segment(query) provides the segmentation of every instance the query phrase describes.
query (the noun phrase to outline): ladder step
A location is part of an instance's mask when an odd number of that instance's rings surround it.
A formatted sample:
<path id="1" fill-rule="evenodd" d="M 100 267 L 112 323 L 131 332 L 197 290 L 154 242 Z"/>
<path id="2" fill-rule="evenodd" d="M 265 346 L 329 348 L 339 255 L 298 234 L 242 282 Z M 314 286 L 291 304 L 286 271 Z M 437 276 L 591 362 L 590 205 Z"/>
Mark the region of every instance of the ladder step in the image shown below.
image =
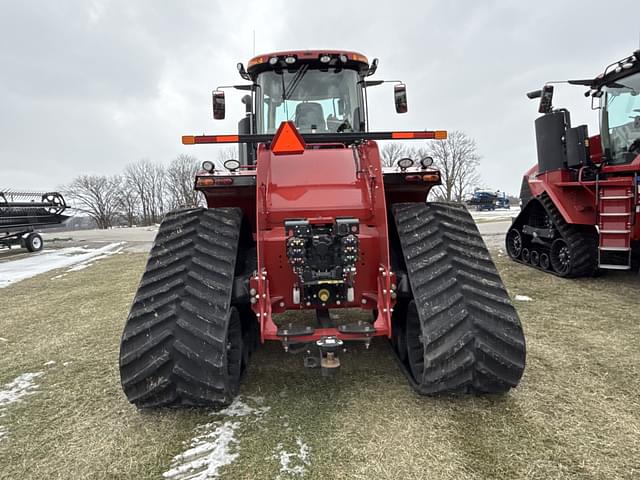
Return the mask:
<path id="1" fill-rule="evenodd" d="M 599 250 L 602 251 L 620 251 L 627 252 L 631 250 L 631 248 L 625 247 L 599 247 Z"/>
<path id="2" fill-rule="evenodd" d="M 615 200 L 628 199 L 633 198 L 633 195 L 617 195 L 613 196 L 601 196 L 600 199 L 607 200 Z"/>
<path id="3" fill-rule="evenodd" d="M 630 233 L 630 230 L 600 230 L 600 234 L 626 234 Z"/>
<path id="4" fill-rule="evenodd" d="M 631 214 L 631 212 L 626 212 L 624 213 L 602 213 L 598 214 L 601 216 L 612 217 L 626 216 L 630 216 Z"/>
<path id="5" fill-rule="evenodd" d="M 599 267 L 603 269 L 618 270 L 629 270 L 632 268 L 629 266 L 622 265 L 604 264 L 600 264 Z"/>

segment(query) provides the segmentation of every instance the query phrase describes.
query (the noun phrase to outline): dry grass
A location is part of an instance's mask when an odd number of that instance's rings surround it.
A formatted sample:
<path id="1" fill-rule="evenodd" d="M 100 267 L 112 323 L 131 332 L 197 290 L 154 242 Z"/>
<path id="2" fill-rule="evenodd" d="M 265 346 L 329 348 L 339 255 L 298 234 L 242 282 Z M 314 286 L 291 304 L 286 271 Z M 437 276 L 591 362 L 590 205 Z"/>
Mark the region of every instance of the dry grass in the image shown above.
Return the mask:
<path id="1" fill-rule="evenodd" d="M 312 448 L 307 478 L 637 478 L 640 474 L 640 407 L 637 393 L 640 389 L 640 327 L 637 294 L 640 281 L 637 276 L 617 274 L 594 279 L 571 281 L 554 278 L 498 258 L 498 264 L 511 293 L 531 296 L 534 301 L 516 303 L 528 336 L 528 366 L 520 388 L 503 397 L 424 398 L 413 393 L 397 368 L 385 341 L 374 342 L 371 351 L 353 347 L 345 357 L 341 377 L 326 381 L 317 372 L 303 369 L 301 357 L 284 354 L 278 345 L 268 345 L 256 354 L 242 388 L 242 395 L 261 395 L 271 410 L 256 424 L 245 423 L 238 431 L 240 457 L 224 471 L 224 478 L 276 478 L 280 465 L 273 455 L 278 442 L 292 448 L 298 436 Z M 2 313 L 0 336 L 10 341 L 0 344 L 0 383 L 4 384 L 24 372 L 45 371 L 38 393 L 11 408 L 0 422 L 9 428 L 9 438 L 0 442 L 0 478 L 158 478 L 192 435 L 194 426 L 207 421 L 207 412 L 189 410 L 140 413 L 127 403 L 118 384 L 117 355 L 120 334 L 144 261 L 144 255 L 119 255 L 52 282 L 53 272 L 0 290 Z M 52 367 L 43 366 L 49 359 L 58 362 Z"/>

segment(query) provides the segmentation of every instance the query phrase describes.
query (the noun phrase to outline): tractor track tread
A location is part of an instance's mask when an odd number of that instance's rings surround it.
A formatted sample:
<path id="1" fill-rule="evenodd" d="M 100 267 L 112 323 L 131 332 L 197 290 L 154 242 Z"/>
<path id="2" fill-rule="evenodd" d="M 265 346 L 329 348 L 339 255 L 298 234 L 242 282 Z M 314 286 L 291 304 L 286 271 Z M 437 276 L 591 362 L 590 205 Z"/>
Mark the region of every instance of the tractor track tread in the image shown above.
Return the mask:
<path id="1" fill-rule="evenodd" d="M 231 311 L 231 299 L 242 217 L 242 210 L 235 208 L 203 209 L 196 208 L 180 210 L 168 213 L 160 226 L 123 332 L 120 353 L 120 369 L 122 385 L 128 399 L 140 408 L 175 406 L 217 406 L 227 404 L 232 400 L 236 387 L 229 382 L 226 361 L 226 334 Z"/>
<path id="2" fill-rule="evenodd" d="M 598 271 L 597 254 L 598 237 L 595 228 L 586 229 L 584 225 L 576 225 L 567 223 L 547 193 L 543 193 L 536 197 L 529 195 L 527 203 L 534 201 L 540 204 L 548 216 L 557 233 L 566 243 L 570 250 L 571 259 L 579 259 L 572 266 L 570 271 L 564 275 L 554 270 L 551 264 L 548 269 L 543 268 L 540 264 L 536 265 L 513 256 L 507 244 L 506 250 L 510 258 L 516 262 L 563 278 L 593 277 Z M 540 246 L 532 250 L 550 255 L 549 247 Z M 517 217 L 511 228 L 517 228 L 522 222 Z M 523 200 L 523 213 L 526 205 Z"/>
<path id="3" fill-rule="evenodd" d="M 408 364 L 398 356 L 397 360 L 415 390 L 420 394 L 431 395 L 454 393 L 502 393 L 516 386 L 523 373 L 525 361 L 525 342 L 519 318 L 475 223 L 464 206 L 457 204 L 435 202 L 392 205 L 392 210 L 414 298 L 407 308 L 415 308 L 420 323 L 424 368 L 420 377 L 414 378 Z M 418 231 L 427 242 L 420 242 L 416 235 Z M 436 257 L 438 261 L 424 260 Z"/>

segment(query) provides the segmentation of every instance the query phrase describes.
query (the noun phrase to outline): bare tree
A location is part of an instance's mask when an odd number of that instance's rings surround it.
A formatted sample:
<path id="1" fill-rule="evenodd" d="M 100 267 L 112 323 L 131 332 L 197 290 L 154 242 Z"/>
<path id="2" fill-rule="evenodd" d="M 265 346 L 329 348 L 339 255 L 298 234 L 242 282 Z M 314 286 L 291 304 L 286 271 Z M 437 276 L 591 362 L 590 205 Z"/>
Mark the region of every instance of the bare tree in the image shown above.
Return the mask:
<path id="1" fill-rule="evenodd" d="M 120 183 L 119 194 L 119 208 L 124 219 L 129 227 L 135 226 L 139 210 L 139 198 L 136 190 L 125 180 Z"/>
<path id="2" fill-rule="evenodd" d="M 215 162 L 218 168 L 222 168 L 225 161 L 229 159 L 239 159 L 239 151 L 237 147 L 228 146 L 219 150 L 218 151 L 217 158 Z"/>
<path id="3" fill-rule="evenodd" d="M 136 192 L 140 205 L 140 216 L 143 224 L 147 225 L 159 222 L 164 212 L 164 193 L 165 173 L 164 166 L 153 163 L 147 159 L 143 159 L 135 163 L 129 164 L 125 169 L 125 177 L 128 187 Z"/>
<path id="4" fill-rule="evenodd" d="M 194 190 L 194 183 L 196 174 L 199 168 L 198 160 L 194 157 L 185 154 L 181 154 L 171 161 L 166 170 L 166 181 L 165 188 L 169 198 L 169 208 L 174 209 L 180 207 L 198 207 L 201 203 L 201 197 L 200 192 Z"/>
<path id="5" fill-rule="evenodd" d="M 75 179 L 64 189 L 67 195 L 71 200 L 74 208 L 89 215 L 96 223 L 99 229 L 105 229 L 113 226 L 117 219 L 120 213 L 119 208 L 119 192 L 122 181 L 121 177 L 116 175 L 111 177 L 92 175 L 81 175 Z"/>
<path id="6" fill-rule="evenodd" d="M 391 167 L 400 159 L 409 155 L 409 150 L 406 146 L 399 142 L 390 142 L 383 145 L 380 151 L 381 161 L 383 167 Z"/>
<path id="7" fill-rule="evenodd" d="M 442 200 L 461 202 L 465 194 L 471 191 L 479 183 L 479 177 L 477 169 L 480 160 L 475 141 L 463 132 L 452 131 L 446 140 L 431 142 L 425 147 L 424 152 L 434 158 L 434 164 L 440 169 L 442 178 Z"/>

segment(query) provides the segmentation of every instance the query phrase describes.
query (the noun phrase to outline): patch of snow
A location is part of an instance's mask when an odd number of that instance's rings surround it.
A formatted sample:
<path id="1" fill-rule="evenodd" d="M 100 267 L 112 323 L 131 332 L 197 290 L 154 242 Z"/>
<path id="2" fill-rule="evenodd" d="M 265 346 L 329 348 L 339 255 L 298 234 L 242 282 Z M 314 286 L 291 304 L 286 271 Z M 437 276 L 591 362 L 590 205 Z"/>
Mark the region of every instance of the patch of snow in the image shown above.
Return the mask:
<path id="1" fill-rule="evenodd" d="M 66 361 L 68 362 L 63 362 L 63 366 L 66 367 L 72 364 L 74 362 L 70 361 Z"/>
<path id="2" fill-rule="evenodd" d="M 33 254 L 28 257 L 0 263 L 0 288 L 8 287 L 6 286 L 51 270 L 68 267 L 82 263 L 99 256 L 104 255 L 108 252 L 114 253 L 118 252 L 117 248 L 121 246 L 124 242 L 117 242 L 96 249 L 92 249 L 77 247 L 73 247 L 56 250 L 44 250 L 38 254 Z"/>
<path id="3" fill-rule="evenodd" d="M 8 342 L 8 339 L 4 338 L 5 337 L 0 337 L 0 342 Z"/>
<path id="4" fill-rule="evenodd" d="M 231 452 L 231 445 L 239 443 L 235 437 L 235 431 L 241 423 L 226 421 L 212 432 L 193 440 L 189 449 L 173 458 L 172 463 L 173 467 L 162 475 L 166 479 L 181 479 L 202 480 L 219 477 L 219 468 L 233 463 L 239 454 Z"/>
<path id="5" fill-rule="evenodd" d="M 528 296 L 524 295 L 515 295 L 514 299 L 517 301 L 525 301 L 527 302 L 532 301 L 532 298 Z"/>
<path id="6" fill-rule="evenodd" d="M 219 417 L 233 417 L 234 421 L 229 420 L 225 421 L 217 420 L 196 427 L 194 437 L 190 440 L 188 449 L 174 457 L 171 462 L 171 468 L 162 474 L 164 478 L 175 480 L 205 480 L 211 478 L 218 478 L 220 474 L 219 469 L 234 462 L 239 455 L 237 451 L 240 442 L 235 438 L 235 431 L 242 426 L 244 422 L 257 421 L 271 408 L 263 405 L 263 397 L 246 397 L 258 405 L 253 407 L 246 404 L 239 395 L 229 406 L 217 412 L 213 412 L 210 416 Z"/>
<path id="7" fill-rule="evenodd" d="M 2 390 L 0 390 L 0 418 L 5 416 L 6 409 L 14 403 L 20 401 L 26 396 L 34 393 L 38 386 L 34 381 L 37 378 L 44 374 L 44 372 L 36 372 L 34 373 L 27 373 L 17 376 L 12 382 L 5 384 Z M 5 427 L 0 424 L 0 441 L 7 436 L 7 431 Z"/>
<path id="8" fill-rule="evenodd" d="M 307 444 L 303 442 L 301 438 L 297 436 L 296 441 L 298 448 L 298 452 L 287 452 L 284 448 L 282 443 L 279 443 L 276 448 L 275 458 L 279 459 L 281 468 L 279 473 L 291 476 L 302 476 L 307 472 L 307 468 L 310 464 L 310 448 Z"/>
<path id="9" fill-rule="evenodd" d="M 52 360 L 50 360 L 46 362 L 42 365 L 47 366 L 51 366 L 56 364 L 56 362 Z"/>

